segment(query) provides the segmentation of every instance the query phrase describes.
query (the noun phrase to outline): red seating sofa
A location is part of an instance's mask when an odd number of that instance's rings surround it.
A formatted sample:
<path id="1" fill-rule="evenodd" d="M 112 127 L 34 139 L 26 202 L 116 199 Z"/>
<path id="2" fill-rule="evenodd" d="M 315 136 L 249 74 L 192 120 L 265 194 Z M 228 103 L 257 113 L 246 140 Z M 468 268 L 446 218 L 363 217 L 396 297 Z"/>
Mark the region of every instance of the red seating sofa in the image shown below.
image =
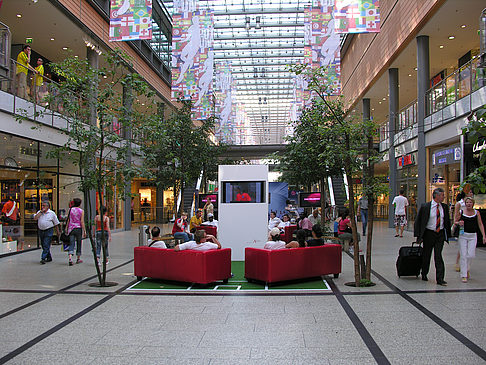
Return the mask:
<path id="1" fill-rule="evenodd" d="M 196 230 L 203 230 L 208 234 L 212 235 L 217 238 L 217 229 L 215 226 L 201 225 L 196 227 Z"/>
<path id="2" fill-rule="evenodd" d="M 284 233 L 285 234 L 281 235 L 281 239 L 287 243 L 291 242 L 293 239 L 293 232 L 297 229 L 297 225 L 291 225 L 284 227 Z"/>
<path id="3" fill-rule="evenodd" d="M 220 280 L 227 281 L 231 276 L 231 248 L 225 248 L 216 250 L 200 251 L 191 250 L 179 251 L 144 246 L 134 247 L 134 272 L 139 280 L 144 277 L 194 283 L 205 284 Z"/>
<path id="4" fill-rule="evenodd" d="M 270 250 L 249 247 L 245 248 L 245 278 L 250 281 L 255 280 L 262 281 L 268 284 L 269 283 L 321 276 L 324 275 L 333 274 L 336 279 L 341 272 L 342 256 L 341 247 L 339 244 L 327 244 L 322 246 L 290 249 Z"/>

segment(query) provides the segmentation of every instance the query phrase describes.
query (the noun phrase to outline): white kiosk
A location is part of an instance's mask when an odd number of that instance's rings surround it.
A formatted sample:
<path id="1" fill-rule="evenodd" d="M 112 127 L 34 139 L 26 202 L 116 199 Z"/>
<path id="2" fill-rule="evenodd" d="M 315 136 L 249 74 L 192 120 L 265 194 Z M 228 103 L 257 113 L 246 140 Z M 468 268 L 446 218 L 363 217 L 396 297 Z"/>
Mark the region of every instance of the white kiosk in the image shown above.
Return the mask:
<path id="1" fill-rule="evenodd" d="M 268 236 L 268 165 L 220 165 L 218 177 L 219 186 L 218 199 L 218 219 L 219 223 L 218 234 L 218 239 L 224 247 L 232 248 L 232 260 L 241 261 L 245 260 L 245 247 L 254 247 L 263 248 Z"/>

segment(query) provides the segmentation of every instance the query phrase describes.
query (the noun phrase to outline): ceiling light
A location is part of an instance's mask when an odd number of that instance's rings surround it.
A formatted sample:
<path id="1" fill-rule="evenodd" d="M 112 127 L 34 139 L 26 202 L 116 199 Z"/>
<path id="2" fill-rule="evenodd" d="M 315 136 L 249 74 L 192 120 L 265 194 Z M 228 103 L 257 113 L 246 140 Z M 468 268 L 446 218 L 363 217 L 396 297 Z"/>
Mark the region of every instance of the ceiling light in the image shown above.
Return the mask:
<path id="1" fill-rule="evenodd" d="M 460 28 L 466 28 L 466 25 L 464 24 L 460 26 L 462 27 Z"/>
<path id="2" fill-rule="evenodd" d="M 19 18 L 21 18 L 23 16 L 20 14 L 15 15 Z"/>
<path id="3" fill-rule="evenodd" d="M 419 69 L 416 67 L 413 69 L 416 71 Z"/>
<path id="4" fill-rule="evenodd" d="M 381 100 L 380 102 L 379 100 L 379 104 L 382 104 Z"/>
<path id="5" fill-rule="evenodd" d="M 413 74 L 408 74 L 409 77 L 413 76 L 411 75 Z"/>
<path id="6" fill-rule="evenodd" d="M 450 40 L 456 39 L 455 38 L 455 36 L 451 35 L 447 38 Z"/>
<path id="7" fill-rule="evenodd" d="M 65 50 L 69 49 L 66 47 L 61 48 L 64 50 Z"/>
<path id="8" fill-rule="evenodd" d="M 382 100 L 385 101 L 386 99 L 384 96 Z"/>
<path id="9" fill-rule="evenodd" d="M 440 50 L 441 49 L 445 47 L 442 45 L 439 46 Z"/>
<path id="10" fill-rule="evenodd" d="M 56 39 L 54 38 L 50 38 L 50 41 L 54 41 Z"/>

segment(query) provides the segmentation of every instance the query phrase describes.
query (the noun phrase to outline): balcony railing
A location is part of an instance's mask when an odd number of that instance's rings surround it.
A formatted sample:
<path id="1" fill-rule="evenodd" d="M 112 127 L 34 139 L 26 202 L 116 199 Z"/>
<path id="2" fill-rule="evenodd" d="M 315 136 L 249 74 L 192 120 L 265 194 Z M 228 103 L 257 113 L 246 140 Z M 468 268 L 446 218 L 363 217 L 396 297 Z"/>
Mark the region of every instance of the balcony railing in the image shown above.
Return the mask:
<path id="1" fill-rule="evenodd" d="M 427 108 L 427 116 L 439 111 L 444 108 L 469 95 L 473 92 L 479 89 L 485 85 L 485 79 L 484 68 L 480 68 L 480 57 L 477 56 L 464 65 L 426 92 Z"/>

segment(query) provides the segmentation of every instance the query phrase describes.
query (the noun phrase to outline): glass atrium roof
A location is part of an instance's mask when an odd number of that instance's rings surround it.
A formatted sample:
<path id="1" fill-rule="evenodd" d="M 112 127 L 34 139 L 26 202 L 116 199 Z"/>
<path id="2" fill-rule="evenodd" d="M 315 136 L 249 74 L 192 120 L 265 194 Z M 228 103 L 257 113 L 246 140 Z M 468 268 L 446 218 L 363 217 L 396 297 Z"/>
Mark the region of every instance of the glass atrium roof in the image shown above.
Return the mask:
<path id="1" fill-rule="evenodd" d="M 253 137 L 249 143 L 260 144 L 279 144 L 284 142 L 285 130 L 289 123 L 291 103 L 293 99 L 293 88 L 292 75 L 286 66 L 304 61 L 304 9 L 312 4 L 312 0 L 199 0 L 200 10 L 211 9 L 214 13 L 214 43 L 215 61 L 230 61 L 232 66 L 232 75 L 236 82 L 237 102 L 243 105 L 249 120 L 249 125 L 245 127 Z M 172 1 L 163 0 L 164 4 L 171 14 L 172 11 Z"/>

